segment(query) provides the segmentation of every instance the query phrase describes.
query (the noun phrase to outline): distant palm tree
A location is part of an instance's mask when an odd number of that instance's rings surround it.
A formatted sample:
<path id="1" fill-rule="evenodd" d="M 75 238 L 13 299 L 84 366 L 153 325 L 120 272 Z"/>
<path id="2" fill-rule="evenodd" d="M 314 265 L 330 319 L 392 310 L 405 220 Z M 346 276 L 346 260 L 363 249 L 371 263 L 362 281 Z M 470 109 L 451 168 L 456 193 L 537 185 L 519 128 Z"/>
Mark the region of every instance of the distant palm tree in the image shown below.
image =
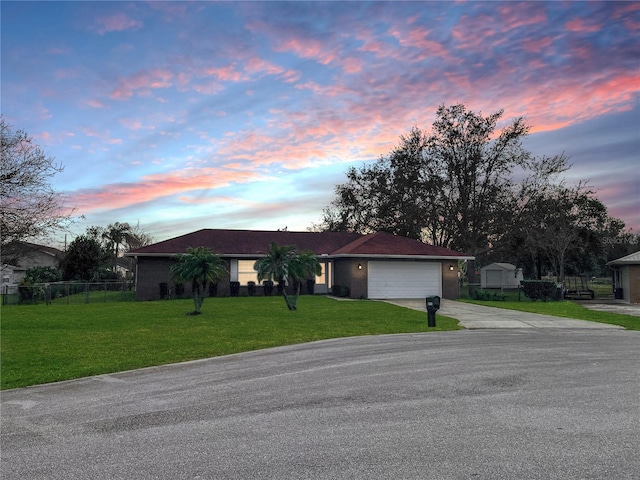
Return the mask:
<path id="1" fill-rule="evenodd" d="M 195 309 L 191 314 L 196 315 L 201 313 L 201 309 L 207 287 L 210 282 L 216 282 L 223 278 L 227 272 L 224 260 L 206 247 L 198 247 L 196 248 L 188 248 L 186 254 L 181 254 L 177 256 L 178 263 L 172 266 L 171 270 L 174 277 L 177 281 L 182 282 L 191 281 L 194 301 Z"/>
<path id="2" fill-rule="evenodd" d="M 127 237 L 131 231 L 131 226 L 127 223 L 114 222 L 116 223 L 108 225 L 102 234 L 102 238 L 106 241 L 107 245 L 106 246 L 110 253 L 111 257 L 111 267 L 114 274 L 117 270 L 117 262 L 120 252 L 120 248 L 126 241 Z"/>
<path id="3" fill-rule="evenodd" d="M 256 261 L 254 265 L 259 281 L 265 280 L 276 281 L 282 286 L 282 291 L 285 302 L 289 310 L 296 310 L 301 281 L 309 276 L 320 274 L 321 268 L 316 256 L 311 252 L 305 252 L 297 254 L 293 245 L 279 246 L 274 242 L 271 242 L 269 250 L 266 256 Z M 289 280 L 293 281 L 297 284 L 296 291 L 294 298 L 290 299 L 286 292 L 286 286 L 288 286 Z"/>

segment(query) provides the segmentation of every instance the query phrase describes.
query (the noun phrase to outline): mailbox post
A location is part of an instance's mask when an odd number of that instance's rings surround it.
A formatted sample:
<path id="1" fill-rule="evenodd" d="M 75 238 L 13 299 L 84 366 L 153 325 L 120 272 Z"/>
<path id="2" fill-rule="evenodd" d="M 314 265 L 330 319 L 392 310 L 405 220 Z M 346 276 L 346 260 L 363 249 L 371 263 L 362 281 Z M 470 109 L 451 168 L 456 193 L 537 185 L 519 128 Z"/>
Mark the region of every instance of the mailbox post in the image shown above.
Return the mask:
<path id="1" fill-rule="evenodd" d="M 426 298 L 426 308 L 428 315 L 428 327 L 436 327 L 436 313 L 440 307 L 440 296 L 431 296 Z"/>

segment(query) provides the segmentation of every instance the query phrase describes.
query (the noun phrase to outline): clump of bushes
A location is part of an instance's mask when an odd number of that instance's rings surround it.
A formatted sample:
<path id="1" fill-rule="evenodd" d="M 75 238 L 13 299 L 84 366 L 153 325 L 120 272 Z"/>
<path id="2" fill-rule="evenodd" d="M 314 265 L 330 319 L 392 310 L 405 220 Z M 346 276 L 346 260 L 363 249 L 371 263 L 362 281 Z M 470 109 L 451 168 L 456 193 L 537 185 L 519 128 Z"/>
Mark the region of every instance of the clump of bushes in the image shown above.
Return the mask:
<path id="1" fill-rule="evenodd" d="M 555 282 L 551 281 L 529 280 L 523 280 L 521 283 L 522 289 L 525 296 L 533 301 L 541 299 L 544 302 L 550 299 L 559 299 L 559 290 Z"/>
<path id="2" fill-rule="evenodd" d="M 488 301 L 506 301 L 506 295 L 498 292 L 492 292 L 480 289 L 475 289 L 472 294 L 472 298 L 475 300 Z"/>
<path id="3" fill-rule="evenodd" d="M 341 297 L 348 297 L 350 293 L 350 291 L 349 287 L 337 285 L 333 285 L 332 288 L 332 293 L 334 296 Z"/>

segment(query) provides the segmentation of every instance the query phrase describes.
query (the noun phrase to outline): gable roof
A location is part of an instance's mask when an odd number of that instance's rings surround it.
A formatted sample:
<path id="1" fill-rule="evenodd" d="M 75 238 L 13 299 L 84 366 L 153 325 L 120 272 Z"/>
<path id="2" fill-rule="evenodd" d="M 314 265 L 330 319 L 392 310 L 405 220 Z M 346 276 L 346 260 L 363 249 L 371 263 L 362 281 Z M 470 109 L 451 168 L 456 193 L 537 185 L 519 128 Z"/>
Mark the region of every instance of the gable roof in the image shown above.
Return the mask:
<path id="1" fill-rule="evenodd" d="M 631 265 L 635 265 L 640 264 L 640 251 L 633 253 L 618 259 L 611 261 L 606 264 L 609 266 L 616 266 Z"/>
<path id="2" fill-rule="evenodd" d="M 463 253 L 444 248 L 425 244 L 416 240 L 381 232 L 369 235 L 345 232 L 305 232 L 205 229 L 133 250 L 126 256 L 170 256 L 186 252 L 187 248 L 203 246 L 222 256 L 254 257 L 265 255 L 272 241 L 280 245 L 294 245 L 298 251 L 309 250 L 318 255 L 349 257 L 360 256 L 409 257 L 472 259 L 472 257 Z"/>
<path id="3" fill-rule="evenodd" d="M 516 270 L 516 266 L 512 264 L 503 262 L 495 262 L 493 263 L 488 265 L 482 268 L 481 270 L 485 270 L 489 269 L 493 270 L 497 268 L 494 267 L 498 267 L 505 270 Z"/>
<path id="4" fill-rule="evenodd" d="M 359 238 L 331 253 L 334 256 L 383 256 L 387 257 L 402 256 L 412 256 L 446 258 L 456 257 L 465 258 L 472 258 L 466 254 L 445 248 L 426 244 L 420 241 L 383 232 L 367 235 L 359 235 Z"/>
<path id="5" fill-rule="evenodd" d="M 56 248 L 32 243 L 24 241 L 14 241 L 5 246 L 4 249 L 3 256 L 11 254 L 16 255 L 24 255 L 36 252 L 40 252 L 51 257 L 59 257 L 64 256 L 64 252 Z"/>

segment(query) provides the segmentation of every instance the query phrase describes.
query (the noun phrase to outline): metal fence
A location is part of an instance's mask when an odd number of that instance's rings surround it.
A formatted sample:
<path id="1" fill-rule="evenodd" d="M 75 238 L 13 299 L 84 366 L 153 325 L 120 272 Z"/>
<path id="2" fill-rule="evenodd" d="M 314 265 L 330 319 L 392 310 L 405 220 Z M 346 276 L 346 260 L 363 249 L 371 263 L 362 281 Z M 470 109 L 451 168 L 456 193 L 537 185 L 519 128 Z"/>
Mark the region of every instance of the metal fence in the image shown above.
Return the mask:
<path id="1" fill-rule="evenodd" d="M 17 304 L 36 304 L 40 303 L 53 304 L 80 304 L 131 301 L 135 300 L 134 282 L 128 281 L 112 281 L 108 282 L 56 282 L 24 286 L 3 285 L 2 294 L 2 305 Z"/>

